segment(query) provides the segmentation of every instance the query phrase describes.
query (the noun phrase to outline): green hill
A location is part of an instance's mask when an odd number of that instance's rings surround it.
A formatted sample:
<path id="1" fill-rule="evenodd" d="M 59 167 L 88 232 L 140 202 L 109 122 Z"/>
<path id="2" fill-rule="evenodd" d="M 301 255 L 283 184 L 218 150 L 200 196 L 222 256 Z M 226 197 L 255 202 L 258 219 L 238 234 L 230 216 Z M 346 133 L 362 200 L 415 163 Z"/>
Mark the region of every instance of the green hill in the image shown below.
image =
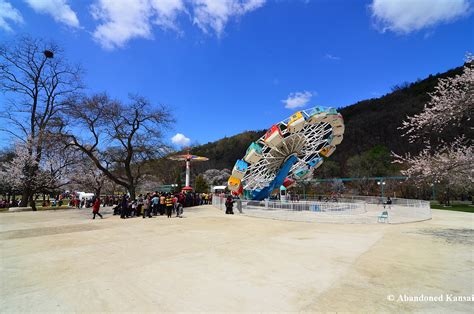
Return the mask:
<path id="1" fill-rule="evenodd" d="M 347 162 L 349 158 L 363 153 L 375 147 L 385 146 L 388 152 L 392 151 L 399 154 L 409 152 L 414 153 L 418 151 L 419 145 L 409 144 L 406 138 L 401 137 L 401 132 L 398 128 L 407 116 L 421 112 L 424 106 L 429 100 L 428 92 L 432 92 L 440 77 L 453 76 L 462 72 L 462 66 L 447 72 L 435 75 L 431 75 L 427 78 L 413 83 L 407 83 L 394 87 L 392 92 L 378 98 L 368 99 L 340 109 L 345 121 L 345 130 L 344 139 L 330 159 L 338 164 L 338 169 L 333 175 L 348 176 Z M 190 151 L 194 154 L 209 157 L 210 161 L 199 165 L 197 171 L 213 168 L 220 169 L 227 168 L 231 169 L 238 158 L 242 158 L 249 144 L 264 134 L 265 130 L 258 131 L 248 131 L 195 147 Z M 472 126 L 472 121 L 463 127 L 463 133 L 473 137 Z M 448 132 L 448 137 L 452 137 L 459 133 L 460 129 L 453 129 Z"/>

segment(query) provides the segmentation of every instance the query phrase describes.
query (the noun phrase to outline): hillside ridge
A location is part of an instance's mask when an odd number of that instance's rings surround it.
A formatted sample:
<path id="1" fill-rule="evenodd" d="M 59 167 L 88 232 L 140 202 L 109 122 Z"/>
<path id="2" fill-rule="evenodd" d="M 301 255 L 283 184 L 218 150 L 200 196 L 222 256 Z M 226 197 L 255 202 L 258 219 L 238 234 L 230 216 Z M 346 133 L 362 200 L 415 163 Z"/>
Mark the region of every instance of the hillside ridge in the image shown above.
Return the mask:
<path id="1" fill-rule="evenodd" d="M 346 162 L 352 156 L 360 154 L 376 146 L 383 146 L 397 154 L 412 153 L 418 152 L 418 145 L 409 145 L 407 139 L 402 136 L 402 132 L 398 129 L 406 117 L 421 112 L 431 97 L 427 94 L 433 91 L 439 78 L 454 76 L 462 72 L 462 66 L 441 73 L 430 75 L 424 79 L 411 83 L 405 83 L 395 86 L 392 91 L 380 97 L 363 100 L 337 110 L 344 116 L 345 126 L 344 139 L 330 159 L 338 163 L 341 170 L 339 175 L 347 175 Z M 191 153 L 208 157 L 210 162 L 200 165 L 196 170 L 232 168 L 237 159 L 242 158 L 249 144 L 263 135 L 266 130 L 258 130 L 254 131 L 247 131 L 191 148 Z M 472 136 L 471 122 L 462 129 L 467 136 Z M 447 132 L 449 137 L 453 137 L 458 134 L 458 130 L 453 129 Z"/>

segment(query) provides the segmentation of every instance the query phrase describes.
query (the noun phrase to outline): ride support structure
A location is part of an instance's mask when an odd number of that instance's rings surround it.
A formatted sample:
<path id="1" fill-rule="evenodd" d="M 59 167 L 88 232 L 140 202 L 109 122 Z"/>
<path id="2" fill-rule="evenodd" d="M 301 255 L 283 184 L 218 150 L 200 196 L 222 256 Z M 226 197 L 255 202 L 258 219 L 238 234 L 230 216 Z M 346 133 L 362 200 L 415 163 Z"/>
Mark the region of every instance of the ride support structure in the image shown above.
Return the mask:
<path id="1" fill-rule="evenodd" d="M 250 144 L 243 159 L 238 159 L 232 171 L 232 175 L 228 181 L 228 187 L 234 194 L 246 199 L 257 200 L 262 200 L 267 198 L 282 185 L 287 188 L 298 181 L 310 179 L 317 168 L 323 163 L 325 159 L 331 156 L 342 141 L 345 128 L 342 115 L 333 108 L 323 107 L 315 107 L 297 112 L 288 118 L 270 127 L 264 136 Z"/>
<path id="2" fill-rule="evenodd" d="M 192 191 L 193 189 L 190 185 L 191 162 L 192 161 L 206 161 L 210 160 L 208 158 L 199 156 L 193 155 L 188 152 L 187 154 L 177 155 L 172 156 L 168 157 L 168 159 L 176 161 L 185 161 L 186 169 L 185 187 L 181 190 L 186 191 Z"/>

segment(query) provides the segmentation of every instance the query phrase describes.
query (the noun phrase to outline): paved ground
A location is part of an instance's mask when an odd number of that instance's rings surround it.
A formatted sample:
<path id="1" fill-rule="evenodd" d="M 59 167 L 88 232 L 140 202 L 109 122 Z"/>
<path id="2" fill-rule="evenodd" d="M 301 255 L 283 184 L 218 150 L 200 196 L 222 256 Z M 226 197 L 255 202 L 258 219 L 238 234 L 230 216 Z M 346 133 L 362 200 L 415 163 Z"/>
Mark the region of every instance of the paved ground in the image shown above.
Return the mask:
<path id="1" fill-rule="evenodd" d="M 409 311 L 444 312 L 472 312 L 474 303 L 445 301 L 453 296 L 472 296 L 474 287 L 473 214 L 434 210 L 433 220 L 403 225 L 343 225 L 281 221 L 236 215 L 228 216 L 208 205 L 187 211 L 183 219 L 162 217 L 150 219 L 135 218 L 123 221 L 106 211 L 105 219 L 92 221 L 87 210 L 7 213 L 0 214 L 0 275 L 1 283 L 0 312 L 35 311 L 136 311 L 318 311 L 401 312 Z M 444 302 L 397 302 L 400 295 L 421 296 L 443 296 Z"/>

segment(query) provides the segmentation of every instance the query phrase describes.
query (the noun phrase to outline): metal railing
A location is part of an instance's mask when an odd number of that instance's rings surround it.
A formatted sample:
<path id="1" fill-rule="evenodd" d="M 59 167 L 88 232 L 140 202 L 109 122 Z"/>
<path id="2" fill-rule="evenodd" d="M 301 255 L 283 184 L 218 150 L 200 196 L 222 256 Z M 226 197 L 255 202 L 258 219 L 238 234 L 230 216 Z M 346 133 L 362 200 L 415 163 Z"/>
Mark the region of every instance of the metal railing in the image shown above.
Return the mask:
<path id="1" fill-rule="evenodd" d="M 270 210 L 303 211 L 308 211 L 316 213 L 339 214 L 359 214 L 367 212 L 366 211 L 364 203 L 331 202 L 305 201 L 299 201 L 295 202 L 291 201 L 274 201 L 266 200 L 261 202 L 251 201 L 242 201 L 242 209 L 245 210 L 259 209 Z"/>
<path id="2" fill-rule="evenodd" d="M 344 202 L 355 203 L 359 202 L 368 204 L 383 205 L 387 199 L 379 196 L 359 196 L 343 195 L 343 196 L 332 198 L 326 196 L 316 197 L 311 197 L 304 199 L 300 198 L 300 201 L 312 201 L 335 202 Z M 430 208 L 430 203 L 429 201 L 413 199 L 391 198 L 392 202 L 392 205 L 397 205 L 409 207 Z"/>
<path id="3" fill-rule="evenodd" d="M 299 201 L 287 201 L 267 200 L 261 201 L 239 200 L 235 200 L 234 208 L 247 215 L 254 216 L 278 219 L 302 221 L 316 221 L 338 223 L 377 223 L 377 218 L 383 211 L 387 211 L 389 217 L 387 221 L 390 223 L 402 223 L 427 220 L 432 218 L 432 214 L 429 202 L 421 200 L 402 199 L 398 198 L 392 198 L 392 204 L 389 205 L 382 202 L 380 197 L 375 197 L 355 196 L 349 197 L 345 196 L 334 200 L 318 201 L 320 199 Z M 215 207 L 225 210 L 225 196 L 213 195 L 212 203 Z"/>

